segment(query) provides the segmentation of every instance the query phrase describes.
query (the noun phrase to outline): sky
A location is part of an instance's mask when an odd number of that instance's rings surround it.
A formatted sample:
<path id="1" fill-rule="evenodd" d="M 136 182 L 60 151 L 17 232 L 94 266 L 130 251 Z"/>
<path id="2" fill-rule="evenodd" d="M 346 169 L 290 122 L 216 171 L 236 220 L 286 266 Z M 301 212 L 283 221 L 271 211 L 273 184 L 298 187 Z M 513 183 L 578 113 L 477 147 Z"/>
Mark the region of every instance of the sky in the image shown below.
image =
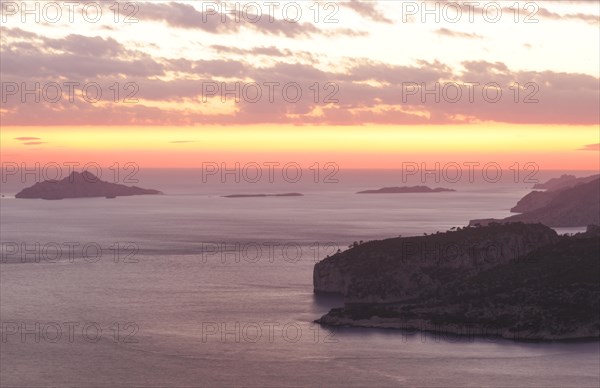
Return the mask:
<path id="1" fill-rule="evenodd" d="M 91 161 L 104 165 L 133 162 L 143 167 L 197 167 L 203 162 L 295 161 L 299 163 L 334 162 L 343 168 L 395 168 L 408 161 L 428 164 L 469 161 L 496 162 L 505 165 L 535 163 L 542 169 L 600 170 L 600 73 L 599 1 L 549 1 L 527 2 L 504 1 L 456 2 L 445 1 L 247 2 L 160 1 L 142 2 L 15 2 L 1 0 L 1 74 L 2 82 L 0 150 L 3 162 L 32 163 Z"/>

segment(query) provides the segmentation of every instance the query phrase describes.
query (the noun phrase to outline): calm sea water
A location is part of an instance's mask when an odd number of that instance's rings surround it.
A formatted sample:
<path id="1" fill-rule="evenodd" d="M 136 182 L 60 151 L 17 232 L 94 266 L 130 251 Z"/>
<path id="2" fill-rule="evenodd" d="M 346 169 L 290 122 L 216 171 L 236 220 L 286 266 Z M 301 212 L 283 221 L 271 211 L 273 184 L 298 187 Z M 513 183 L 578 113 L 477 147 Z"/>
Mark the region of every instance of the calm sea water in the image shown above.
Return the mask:
<path id="1" fill-rule="evenodd" d="M 33 387 L 52 386 L 95 387 L 134 386 L 453 386 L 535 386 L 544 387 L 599 386 L 599 342 L 535 344 L 487 338 L 463 338 L 350 328 L 333 330 L 311 323 L 342 301 L 334 297 L 315 297 L 312 291 L 312 271 L 314 262 L 355 241 L 428 233 L 464 225 L 472 218 L 503 217 L 532 185 L 507 181 L 495 183 L 427 184 L 458 189 L 453 193 L 386 195 L 355 195 L 358 190 L 400 185 L 393 172 L 358 172 L 342 174 L 338 183 L 267 183 L 204 182 L 192 171 L 148 171 L 140 173 L 140 186 L 164 190 L 164 196 L 50 201 L 11 199 L 20 187 L 17 181 L 3 186 L 5 197 L 0 200 L 3 253 L 8 262 L 0 264 L 0 311 L 2 331 L 0 358 L 1 386 Z M 220 196 L 235 193 L 276 193 L 303 192 L 304 197 L 226 199 Z"/>

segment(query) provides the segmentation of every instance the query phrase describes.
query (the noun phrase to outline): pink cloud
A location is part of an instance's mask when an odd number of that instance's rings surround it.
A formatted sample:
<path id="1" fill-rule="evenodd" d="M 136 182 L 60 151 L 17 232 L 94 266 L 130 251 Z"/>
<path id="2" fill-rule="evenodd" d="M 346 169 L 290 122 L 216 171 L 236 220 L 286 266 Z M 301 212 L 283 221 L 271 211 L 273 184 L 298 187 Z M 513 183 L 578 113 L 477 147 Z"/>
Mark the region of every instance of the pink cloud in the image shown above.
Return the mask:
<path id="1" fill-rule="evenodd" d="M 16 139 L 14 140 L 22 141 L 39 140 L 41 139 L 37 137 L 18 137 L 13 139 Z"/>
<path id="2" fill-rule="evenodd" d="M 586 145 L 582 148 L 578 149 L 578 151 L 600 151 L 600 144 L 589 144 L 591 145 Z"/>

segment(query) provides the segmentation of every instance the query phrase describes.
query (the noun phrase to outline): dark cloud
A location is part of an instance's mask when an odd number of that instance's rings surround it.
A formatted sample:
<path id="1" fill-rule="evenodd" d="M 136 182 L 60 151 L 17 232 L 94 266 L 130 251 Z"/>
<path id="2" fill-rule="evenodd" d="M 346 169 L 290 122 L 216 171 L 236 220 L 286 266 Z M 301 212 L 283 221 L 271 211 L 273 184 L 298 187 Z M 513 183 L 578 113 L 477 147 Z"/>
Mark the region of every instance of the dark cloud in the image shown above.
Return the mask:
<path id="1" fill-rule="evenodd" d="M 458 38 L 475 39 L 479 39 L 483 38 L 482 36 L 474 33 L 468 33 L 450 30 L 446 28 L 441 28 L 435 31 L 435 33 L 439 35 L 453 37 Z"/>
<path id="2" fill-rule="evenodd" d="M 528 23 L 535 23 L 541 19 L 555 20 L 559 21 L 568 20 L 582 21 L 594 25 L 600 24 L 600 18 L 595 15 L 579 13 L 563 14 L 559 14 L 551 11 L 544 7 L 540 6 L 545 4 L 552 5 L 553 1 L 547 1 L 545 2 L 539 1 L 537 2 L 531 2 L 532 5 L 524 9 L 525 4 L 519 4 L 521 18 L 527 18 Z M 443 2 L 451 3 L 455 6 L 460 8 L 465 16 L 472 12 L 479 15 L 486 11 L 480 5 L 486 2 L 463 2 L 452 0 L 441 0 Z M 515 15 L 515 9 L 511 7 L 501 7 L 502 14 L 511 15 Z M 572 3 L 573 5 L 580 4 L 589 3 L 588 0 L 580 1 L 559 1 L 562 3 Z M 428 0 L 428 3 L 440 4 L 440 0 Z"/>
<path id="3" fill-rule="evenodd" d="M 34 39 L 38 38 L 38 35 L 32 32 L 26 31 L 17 27 L 9 29 L 5 27 L 0 27 L 0 31 L 3 35 L 4 34 L 9 31 L 10 31 L 11 37 L 19 39 Z"/>
<path id="4" fill-rule="evenodd" d="M 244 73 L 245 66 L 241 62 L 222 60 L 204 60 L 192 61 L 182 58 L 174 60 L 171 60 L 165 65 L 168 70 L 192 74 L 213 76 L 222 77 L 241 77 Z"/>
<path id="5" fill-rule="evenodd" d="M 540 7 L 535 14 L 534 18 L 537 16 L 548 19 L 555 20 L 569 20 L 582 21 L 593 25 L 597 25 L 600 21 L 598 16 L 587 14 L 580 13 L 570 14 L 560 14 L 552 12 L 545 8 Z"/>
<path id="6" fill-rule="evenodd" d="M 13 139 L 16 139 L 14 140 L 23 141 L 39 140 L 42 138 L 36 137 L 18 137 Z"/>
<path id="7" fill-rule="evenodd" d="M 438 81 L 442 78 L 446 78 L 452 76 L 452 71 L 450 67 L 437 61 L 434 62 L 418 61 L 415 66 L 405 66 L 393 65 L 367 60 L 358 60 L 353 62 L 352 66 L 348 70 L 348 74 L 341 77 L 353 81 L 369 81 L 369 80 L 397 85 L 407 82 L 424 82 L 428 83 Z"/>
<path id="8" fill-rule="evenodd" d="M 43 39 L 45 46 L 65 53 L 69 53 L 84 56 L 114 56 L 126 54 L 126 51 L 121 44 L 112 38 L 92 37 L 72 34 L 60 39 Z"/>
<path id="9" fill-rule="evenodd" d="M 364 1 L 358 0 L 352 0 L 348 2 L 341 2 L 340 4 L 355 11 L 357 13 L 366 18 L 376 22 L 387 23 L 392 24 L 394 21 L 386 17 L 381 11 L 377 10 L 375 2 Z"/>
<path id="10" fill-rule="evenodd" d="M 30 34 L 26 43 L 32 44 L 28 50 L 13 49 L 12 44 L 2 44 L 1 66 L 3 82 L 45 82 L 63 80 L 100 83 L 104 92 L 101 104 L 91 104 L 78 97 L 71 103 L 66 97 L 58 102 L 24 103 L 16 96 L 3 105 L 2 122 L 7 125 L 173 125 L 282 123 L 299 124 L 450 124 L 476 122 L 534 123 L 541 124 L 596 124 L 600 122 L 598 110 L 599 101 L 598 78 L 584 74 L 544 71 L 513 71 L 503 62 L 465 61 L 462 69 L 454 69 L 441 62 L 416 61 L 410 66 L 393 65 L 364 58 L 346 59 L 336 66 L 318 67 L 313 63 L 289 63 L 295 53 L 273 47 L 235 48 L 219 45 L 210 47 L 214 50 L 235 55 L 265 55 L 272 59 L 266 64 L 250 65 L 241 59 L 215 59 L 192 60 L 181 58 L 154 58 L 140 51 L 126 49 L 114 39 L 70 35 L 60 40 Z M 231 114 L 208 114 L 204 111 L 172 109 L 168 106 L 161 107 L 160 102 L 202 102 L 203 88 L 208 83 L 222 82 L 226 78 L 230 89 L 232 82 L 247 83 L 255 82 L 262 86 L 263 97 L 259 102 L 241 101 L 234 106 Z M 418 95 L 450 82 L 462 85 L 469 83 L 500 85 L 503 95 L 502 100 L 493 104 L 483 100 L 481 86 L 475 89 L 475 101 L 469 101 L 469 93 L 463 85 L 461 101 L 436 100 L 435 96 L 404 98 L 403 93 L 407 84 L 415 85 Z M 118 80 L 135 83 L 139 89 L 135 96 L 141 103 L 114 102 L 112 92 L 108 89 Z M 304 94 L 293 104 L 282 96 L 283 85 L 298 84 Z M 266 83 L 277 83 L 274 102 L 268 100 Z M 21 30 L 2 28 L 3 37 L 11 41 L 14 32 L 23 36 Z M 522 85 L 515 102 L 515 81 Z M 175 74 L 170 78 L 158 77 L 166 74 Z M 154 102 L 145 107 L 145 100 Z"/>
<path id="11" fill-rule="evenodd" d="M 251 55 L 254 56 L 265 56 L 271 58 L 279 58 L 284 57 L 289 58 L 293 58 L 297 60 L 301 59 L 311 63 L 319 63 L 318 59 L 312 53 L 305 51 L 295 51 L 288 49 L 280 49 L 274 46 L 265 47 L 265 46 L 254 47 L 249 49 L 244 49 L 220 45 L 212 45 L 211 48 L 220 54 L 231 54 L 241 56 Z"/>
<path id="12" fill-rule="evenodd" d="M 38 125 L 50 122 L 54 125 L 171 125 L 280 123 L 293 124 L 413 124 L 449 124 L 483 122 L 500 122 L 517 124 L 556 124 L 591 125 L 600 122 L 597 107 L 600 102 L 597 88 L 598 78 L 583 74 L 511 71 L 505 64 L 481 61 L 464 63 L 464 68 L 461 72 L 451 71 L 445 64 L 421 62 L 413 66 L 395 66 L 363 60 L 353 62 L 354 66 L 328 71 L 319 70 L 309 65 L 280 63 L 260 68 L 245 68 L 242 77 L 262 85 L 263 98 L 256 102 L 242 100 L 235 104 L 231 114 L 209 114 L 191 110 L 174 110 L 139 104 L 111 104 L 95 105 L 78 100 L 73 103 L 62 101 L 58 104 L 22 104 L 9 101 L 6 105 L 10 112 L 2 118 L 8 125 Z M 182 102 L 189 98 L 200 106 L 203 89 L 207 82 L 216 83 L 208 75 L 201 79 L 152 80 L 139 78 L 135 80 L 140 86 L 138 98 L 144 100 Z M 463 92 L 459 102 L 420 93 L 422 87 L 432 90 L 441 89 L 445 82 L 457 83 Z M 282 86 L 291 83 L 299 85 L 304 94 L 294 103 L 282 99 Z M 482 85 L 496 83 L 502 89 L 502 99 L 497 102 L 484 101 Z M 277 82 L 274 101 L 268 102 L 266 82 Z M 409 83 L 420 92 L 416 95 L 403 98 L 403 92 Z M 470 101 L 466 83 L 479 85 L 474 88 L 474 100 Z M 515 103 L 515 81 L 520 83 L 518 101 Z M 316 102 L 314 91 L 315 83 L 320 91 Z M 221 104 L 219 92 L 212 104 Z M 322 112 L 318 115 L 313 114 L 317 108 Z M 227 97 L 227 102 L 232 103 L 233 97 Z M 337 102 L 326 100 L 327 95 Z"/>
<path id="13" fill-rule="evenodd" d="M 297 37 L 326 34 L 334 34 L 355 36 L 356 32 L 348 29 L 333 31 L 321 30 L 313 24 L 284 20 L 269 16 L 268 9 L 261 10 L 260 14 L 251 13 L 252 7 L 248 8 L 246 12 L 230 7 L 231 13 L 219 13 L 220 10 L 206 9 L 206 12 L 199 11 L 190 4 L 172 3 L 153 3 L 148 2 L 139 4 L 139 12 L 138 17 L 143 20 L 151 20 L 163 22 L 172 27 L 187 29 L 196 29 L 215 34 L 228 34 L 240 32 L 243 27 L 265 34 L 283 36 L 292 38 Z"/>
<path id="14" fill-rule="evenodd" d="M 164 75 L 164 66 L 148 55 L 139 51 L 125 50 L 122 45 L 112 38 L 90 37 L 79 35 L 70 35 L 62 39 L 52 39 L 34 34 L 29 42 L 21 43 L 21 47 L 12 43 L 2 45 L 2 56 L 0 60 L 3 76 L 32 76 L 53 78 L 62 77 L 71 77 L 79 80 L 111 75 L 130 76 L 142 76 L 147 77 Z M 13 38 L 15 32 L 20 35 L 19 29 L 12 29 L 2 28 L 3 37 Z M 27 45 L 27 49 L 23 49 L 23 44 Z"/>

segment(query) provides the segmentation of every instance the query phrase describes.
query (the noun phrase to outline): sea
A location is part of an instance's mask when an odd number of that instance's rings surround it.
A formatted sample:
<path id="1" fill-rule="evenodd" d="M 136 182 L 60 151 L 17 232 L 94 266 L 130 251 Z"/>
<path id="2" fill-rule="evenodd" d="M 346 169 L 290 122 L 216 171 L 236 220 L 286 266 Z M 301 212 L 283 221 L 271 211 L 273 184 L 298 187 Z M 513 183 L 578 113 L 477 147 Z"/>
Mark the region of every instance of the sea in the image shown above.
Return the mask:
<path id="1" fill-rule="evenodd" d="M 0 264 L 0 387 L 309 387 L 600 387 L 600 343 L 596 341 L 536 343 L 511 341 L 490 336 L 454 336 L 445 334 L 376 329 L 324 327 L 312 322 L 343 302 L 339 296 L 315 296 L 312 281 L 314 263 L 356 242 L 433 233 L 467 225 L 470 219 L 507 217 L 518 200 L 532 189 L 532 183 L 510 175 L 495 182 L 479 175 L 457 182 L 428 180 L 415 174 L 408 179 L 395 170 L 341 170 L 326 179 L 306 169 L 301 179 L 278 170 L 256 182 L 255 175 L 207 174 L 195 169 L 167 170 L 141 169 L 125 183 L 163 191 L 163 195 L 129 197 L 50 200 L 14 199 L 16 192 L 34 182 L 14 176 L 2 181 L 0 205 L 2 260 Z M 362 190 L 419 184 L 456 189 L 452 192 L 408 194 L 355 194 Z M 278 194 L 294 192 L 304 196 L 224 198 L 232 194 Z M 538 173 L 539 182 L 564 172 L 547 171 Z M 576 233 L 583 228 L 560 229 L 559 233 Z M 573 172 L 581 177 L 592 173 Z"/>

